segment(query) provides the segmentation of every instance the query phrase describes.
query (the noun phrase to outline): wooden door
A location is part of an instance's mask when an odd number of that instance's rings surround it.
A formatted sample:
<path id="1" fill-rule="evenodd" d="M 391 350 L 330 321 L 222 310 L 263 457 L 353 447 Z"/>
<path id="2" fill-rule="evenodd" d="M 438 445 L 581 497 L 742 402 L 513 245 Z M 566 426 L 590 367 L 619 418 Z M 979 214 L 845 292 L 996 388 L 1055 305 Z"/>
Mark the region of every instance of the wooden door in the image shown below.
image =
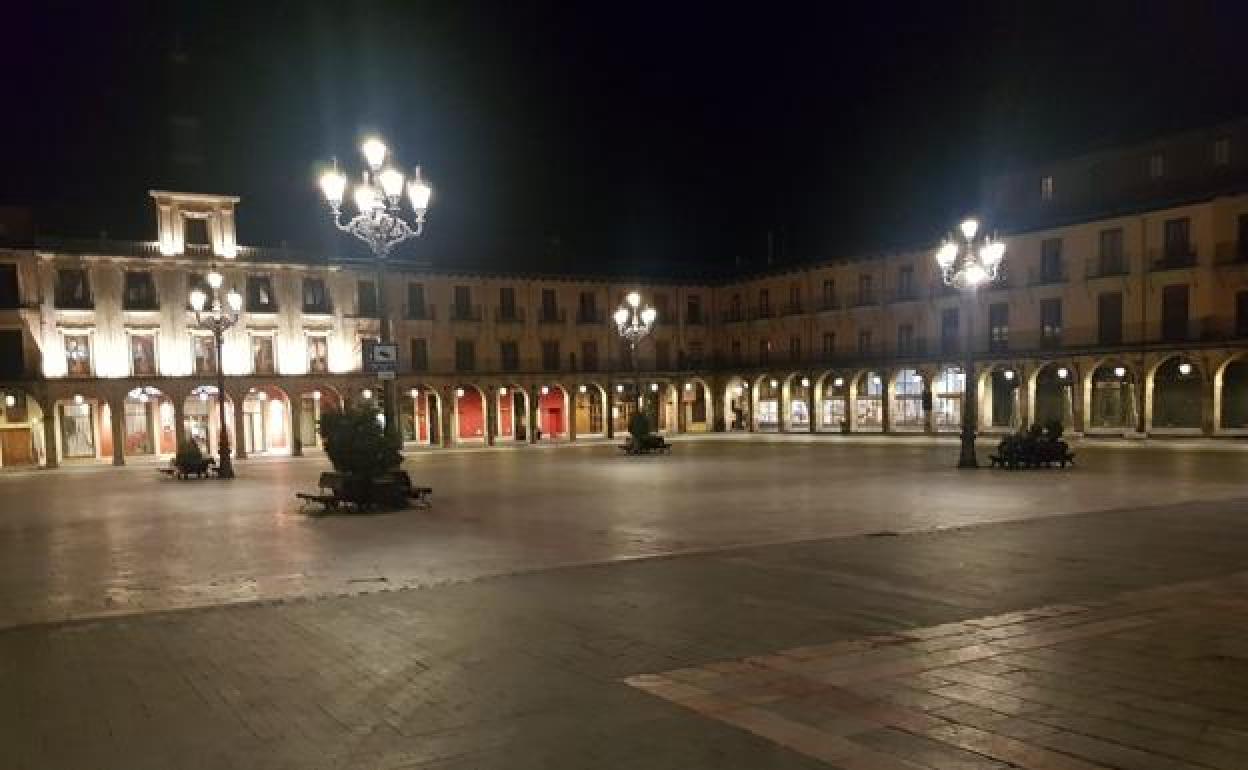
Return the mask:
<path id="1" fill-rule="evenodd" d="M 12 429 L 0 430 L 0 463 L 6 466 L 34 465 L 33 445 L 30 428 Z"/>

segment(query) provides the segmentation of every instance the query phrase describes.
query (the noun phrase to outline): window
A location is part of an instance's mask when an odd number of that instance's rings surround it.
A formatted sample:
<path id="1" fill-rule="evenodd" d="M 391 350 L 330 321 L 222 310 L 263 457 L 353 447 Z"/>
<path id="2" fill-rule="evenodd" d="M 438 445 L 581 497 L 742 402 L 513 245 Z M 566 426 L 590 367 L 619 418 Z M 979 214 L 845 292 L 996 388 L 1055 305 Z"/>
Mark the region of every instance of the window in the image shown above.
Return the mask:
<path id="1" fill-rule="evenodd" d="M 1049 201 L 1053 199 L 1054 193 L 1054 179 L 1052 175 L 1047 175 L 1041 178 L 1040 191 L 1041 199 L 1045 201 Z"/>
<path id="2" fill-rule="evenodd" d="M 558 371 L 560 362 L 560 348 L 558 340 L 547 340 L 542 342 L 542 366 L 545 371 Z"/>
<path id="3" fill-rule="evenodd" d="M 470 287 L 466 286 L 455 286 L 453 290 L 453 318 L 457 320 L 472 320 L 471 291 Z"/>
<path id="4" fill-rule="evenodd" d="M 733 294 L 730 305 L 730 320 L 736 320 L 738 321 L 742 319 L 742 306 L 740 294 Z"/>
<path id="5" fill-rule="evenodd" d="M 1230 164 L 1230 140 L 1226 137 L 1220 137 L 1213 142 L 1213 163 L 1218 166 L 1226 166 Z"/>
<path id="6" fill-rule="evenodd" d="M 1155 153 L 1150 156 L 1148 160 L 1148 173 L 1150 178 L 1155 180 L 1160 179 L 1165 175 L 1165 159 L 1163 154 L 1159 153 Z"/>
<path id="7" fill-rule="evenodd" d="M 475 345 L 473 340 L 456 340 L 455 347 L 455 367 L 457 372 L 472 372 L 475 368 Z"/>
<path id="8" fill-rule="evenodd" d="M 261 276 L 253 275 L 247 277 L 246 310 L 252 313 L 271 313 L 277 311 L 277 303 L 272 284 L 271 276 Z"/>
<path id="9" fill-rule="evenodd" d="M 1056 347 L 1060 345 L 1062 330 L 1062 308 L 1061 299 L 1057 298 L 1040 300 L 1040 315 L 1041 329 L 1040 342 L 1043 347 Z"/>
<path id="10" fill-rule="evenodd" d="M 801 339 L 797 336 L 791 336 L 789 344 L 789 360 L 792 362 L 797 362 L 801 360 Z"/>
<path id="11" fill-rule="evenodd" d="M 1117 275 L 1126 273 L 1123 249 L 1123 228 L 1113 228 L 1099 231 L 1099 252 L 1098 259 L 1099 275 Z"/>
<path id="12" fill-rule="evenodd" d="M 691 366 L 698 368 L 702 365 L 704 353 L 703 348 L 703 343 L 700 341 L 690 341 L 688 344 L 688 353 L 687 360 Z"/>
<path id="13" fill-rule="evenodd" d="M 837 308 L 836 297 L 836 284 L 834 279 L 825 279 L 822 285 L 822 309 L 828 310 Z"/>
<path id="14" fill-rule="evenodd" d="M 158 296 L 152 274 L 147 271 L 125 271 L 124 280 L 123 309 L 128 310 L 155 310 L 159 308 Z"/>
<path id="15" fill-rule="evenodd" d="M 1 329 L 0 334 L 0 378 L 16 379 L 24 375 L 24 364 L 22 331 L 18 329 Z"/>
<path id="16" fill-rule="evenodd" d="M 131 374 L 135 376 L 153 376 L 157 374 L 155 333 L 140 333 L 136 332 L 129 335 Z"/>
<path id="17" fill-rule="evenodd" d="M 87 270 L 80 268 L 62 268 L 57 271 L 57 282 L 54 300 L 56 308 L 71 309 L 93 309 L 93 303 Z"/>
<path id="18" fill-rule="evenodd" d="M 1169 342 L 1186 340 L 1188 336 L 1189 302 L 1189 287 L 1185 284 L 1176 284 L 1163 287 L 1162 320 L 1162 333 L 1163 341 Z"/>
<path id="19" fill-rule="evenodd" d="M 666 340 L 656 340 L 655 345 L 655 363 L 656 369 L 666 370 L 671 368 L 670 343 Z"/>
<path id="20" fill-rule="evenodd" d="M 307 340 L 307 372 L 312 373 L 328 373 L 328 340 L 326 336 L 316 335 L 308 335 Z"/>
<path id="21" fill-rule="evenodd" d="M 899 299 L 911 299 L 915 298 L 914 278 L 914 268 L 910 265 L 899 267 L 898 275 L 897 294 Z"/>
<path id="22" fill-rule="evenodd" d="M 1008 350 L 1009 334 L 1009 305 L 1005 303 L 993 303 L 989 308 L 989 323 L 990 335 L 989 346 L 991 351 L 996 352 Z"/>
<path id="23" fill-rule="evenodd" d="M 912 324 L 900 324 L 897 328 L 897 352 L 901 355 L 910 355 L 914 353 L 914 329 Z"/>
<path id="24" fill-rule="evenodd" d="M 870 355 L 872 346 L 872 334 L 871 330 L 859 330 L 858 337 L 858 353 L 861 355 Z"/>
<path id="25" fill-rule="evenodd" d="M 412 338 L 409 342 L 410 365 L 412 372 L 424 372 L 428 371 L 428 351 L 427 340 L 424 338 Z"/>
<path id="26" fill-rule="evenodd" d="M 742 362 L 742 348 L 740 340 L 733 340 L 731 343 L 731 357 L 734 365 L 740 365 Z"/>
<path id="27" fill-rule="evenodd" d="M 500 344 L 500 361 L 502 370 L 511 372 L 519 370 L 519 362 L 518 343 L 515 341 L 502 341 Z"/>
<path id="28" fill-rule="evenodd" d="M 836 335 L 832 332 L 825 332 L 822 336 L 822 352 L 825 359 L 831 358 L 835 352 L 835 343 Z"/>
<path id="29" fill-rule="evenodd" d="M 330 314 L 332 309 L 324 280 L 319 278 L 304 277 L 302 283 L 302 312 L 306 314 Z"/>
<path id="30" fill-rule="evenodd" d="M 515 289 L 512 287 L 501 287 L 499 297 L 499 318 L 502 320 L 517 320 L 515 294 Z"/>
<path id="31" fill-rule="evenodd" d="M 1235 336 L 1240 337 L 1248 337 L 1248 291 L 1240 290 L 1236 294 Z"/>
<path id="32" fill-rule="evenodd" d="M 942 310 L 941 319 L 941 347 L 943 353 L 958 352 L 960 336 L 959 332 L 960 320 L 959 310 L 955 308 L 947 308 Z"/>
<path id="33" fill-rule="evenodd" d="M 590 340 L 584 340 L 581 344 L 581 348 L 582 370 L 590 372 L 597 371 L 599 367 L 598 356 L 598 351 L 596 341 Z"/>
<path id="34" fill-rule="evenodd" d="M 357 282 L 357 316 L 367 318 L 374 318 L 378 316 L 377 292 L 375 283 L 371 280 L 361 280 Z"/>
<path id="35" fill-rule="evenodd" d="M 587 292 L 583 291 L 579 293 L 578 302 L 578 322 L 583 324 L 596 323 L 599 321 L 596 305 L 596 295 L 592 292 Z"/>
<path id="36" fill-rule="evenodd" d="M 1061 238 L 1052 238 L 1041 241 L 1040 282 L 1045 283 L 1059 282 L 1063 280 L 1062 242 Z"/>
<path id="37" fill-rule="evenodd" d="M 274 336 L 264 335 L 252 335 L 251 340 L 253 374 L 275 374 Z"/>
<path id="38" fill-rule="evenodd" d="M 551 289 L 543 289 L 541 296 L 541 321 L 546 322 L 557 322 L 558 318 L 557 299 L 555 290 Z"/>
<path id="39" fill-rule="evenodd" d="M 759 293 L 759 316 L 764 318 L 772 316 L 771 315 L 769 296 L 769 290 L 763 288 Z"/>
<path id="40" fill-rule="evenodd" d="M 862 274 L 859 276 L 858 289 L 858 304 L 863 305 L 874 303 L 873 278 L 870 274 Z"/>
<path id="41" fill-rule="evenodd" d="M 1190 246 L 1190 220 L 1186 218 L 1178 218 L 1165 221 L 1164 226 L 1164 260 L 1171 262 L 1186 262 L 1192 258 L 1192 250 Z"/>
<path id="42" fill-rule="evenodd" d="M 702 314 L 701 299 L 699 295 L 688 295 L 686 299 L 687 304 L 686 311 L 686 324 L 698 325 L 703 323 Z"/>
<path id="43" fill-rule="evenodd" d="M 419 283 L 409 283 L 407 287 L 407 302 L 408 318 L 416 320 L 428 319 L 428 315 L 425 298 L 425 293 L 423 284 Z"/>
<path id="44" fill-rule="evenodd" d="M 788 312 L 791 314 L 798 314 L 802 312 L 801 292 L 800 285 L 794 284 L 790 286 Z"/>
<path id="45" fill-rule="evenodd" d="M 214 338 L 207 334 L 193 334 L 191 337 L 194 374 L 199 375 L 216 374 L 218 365 Z"/>
<path id="46" fill-rule="evenodd" d="M 20 307 L 20 296 L 16 264 L 0 264 L 0 308 L 10 309 Z"/>
<path id="47" fill-rule="evenodd" d="M 1119 292 L 1103 293 L 1098 296 L 1098 344 L 1105 345 L 1116 345 L 1122 343 L 1123 295 Z"/>
<path id="48" fill-rule="evenodd" d="M 208 225 L 208 220 L 205 218 L 189 218 L 184 221 L 184 227 L 183 234 L 184 242 L 188 245 L 198 245 L 205 246 L 210 244 Z"/>

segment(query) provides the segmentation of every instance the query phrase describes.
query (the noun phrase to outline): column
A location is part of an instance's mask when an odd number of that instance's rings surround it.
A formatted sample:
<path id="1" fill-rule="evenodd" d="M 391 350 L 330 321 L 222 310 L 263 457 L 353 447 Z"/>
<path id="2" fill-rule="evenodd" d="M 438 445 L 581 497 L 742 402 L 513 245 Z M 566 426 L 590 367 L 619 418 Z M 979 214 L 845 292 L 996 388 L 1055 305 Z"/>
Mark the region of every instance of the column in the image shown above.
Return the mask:
<path id="1" fill-rule="evenodd" d="M 230 444 L 233 458 L 246 459 L 247 455 L 245 445 L 245 418 L 243 408 L 243 398 L 233 398 L 233 424 L 230 440 Z"/>
<path id="2" fill-rule="evenodd" d="M 806 389 L 807 395 L 808 431 L 813 434 L 818 432 L 817 427 L 820 414 L 820 399 L 816 397 L 822 388 L 817 378 L 816 373 L 812 372 L 809 376 L 810 386 Z"/>
<path id="3" fill-rule="evenodd" d="M 495 446 L 499 417 L 498 402 L 499 396 L 497 386 L 486 386 L 483 390 L 483 396 L 485 411 L 485 437 L 487 446 Z"/>
<path id="4" fill-rule="evenodd" d="M 537 442 L 537 433 L 539 426 L 540 402 L 540 387 L 533 386 L 529 394 L 528 404 L 529 410 L 529 418 L 528 435 L 529 443 L 533 444 Z"/>
<path id="5" fill-rule="evenodd" d="M 185 407 L 185 399 L 181 393 L 175 393 L 169 396 L 173 405 L 174 417 L 175 445 L 175 453 L 179 450 L 186 441 L 185 418 L 184 405 Z"/>
<path id="6" fill-rule="evenodd" d="M 606 382 L 605 401 L 604 407 L 605 435 L 607 439 L 614 439 L 614 421 L 612 417 L 612 411 L 614 404 L 614 383 L 609 377 Z"/>
<path id="7" fill-rule="evenodd" d="M 676 401 L 677 405 L 677 432 L 681 434 L 687 433 L 688 429 L 687 410 L 688 408 L 684 399 L 685 389 L 684 391 L 685 383 L 679 383 L 676 387 L 676 391 L 677 397 Z M 700 383 L 694 387 L 701 387 Z"/>
<path id="8" fill-rule="evenodd" d="M 123 466 L 125 462 L 124 452 L 125 448 L 125 438 L 124 399 L 117 402 L 110 402 L 110 419 L 112 435 L 112 465 L 117 466 Z"/>
<path id="9" fill-rule="evenodd" d="M 888 371 L 879 372 L 882 380 L 881 387 L 881 433 L 887 433 L 892 432 L 893 426 L 891 416 L 892 398 L 895 392 L 895 383 L 893 383 L 893 373 Z"/>
<path id="10" fill-rule="evenodd" d="M 56 420 L 54 412 L 55 406 L 54 404 L 45 409 L 43 423 L 45 450 L 45 468 L 50 469 L 58 467 L 59 463 L 59 445 L 56 428 Z"/>
<path id="11" fill-rule="evenodd" d="M 441 426 L 441 445 L 444 449 L 454 445 L 455 440 L 452 429 L 454 410 L 458 407 L 454 387 L 445 387 L 443 393 L 439 415 Z"/>
<path id="12" fill-rule="evenodd" d="M 292 456 L 303 456 L 303 449 L 301 432 L 302 414 L 302 395 L 297 393 L 289 399 L 288 417 L 291 425 L 290 436 L 290 447 Z"/>
<path id="13" fill-rule="evenodd" d="M 1210 436 L 1216 432 L 1215 411 L 1215 401 L 1214 374 L 1213 370 L 1204 368 L 1203 360 L 1200 369 L 1202 376 L 1208 375 L 1202 389 L 1202 413 L 1201 426 L 1203 435 Z"/>

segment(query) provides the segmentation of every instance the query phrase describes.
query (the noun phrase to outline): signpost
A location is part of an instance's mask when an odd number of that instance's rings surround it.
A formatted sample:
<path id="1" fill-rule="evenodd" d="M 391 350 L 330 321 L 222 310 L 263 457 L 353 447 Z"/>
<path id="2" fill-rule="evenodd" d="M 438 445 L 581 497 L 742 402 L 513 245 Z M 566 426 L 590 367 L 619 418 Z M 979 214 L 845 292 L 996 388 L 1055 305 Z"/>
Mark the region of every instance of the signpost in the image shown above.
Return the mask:
<path id="1" fill-rule="evenodd" d="M 365 372 L 376 375 L 380 380 L 394 379 L 398 366 L 398 345 L 394 343 L 383 343 L 372 341 L 366 341 L 363 346 L 363 367 Z"/>

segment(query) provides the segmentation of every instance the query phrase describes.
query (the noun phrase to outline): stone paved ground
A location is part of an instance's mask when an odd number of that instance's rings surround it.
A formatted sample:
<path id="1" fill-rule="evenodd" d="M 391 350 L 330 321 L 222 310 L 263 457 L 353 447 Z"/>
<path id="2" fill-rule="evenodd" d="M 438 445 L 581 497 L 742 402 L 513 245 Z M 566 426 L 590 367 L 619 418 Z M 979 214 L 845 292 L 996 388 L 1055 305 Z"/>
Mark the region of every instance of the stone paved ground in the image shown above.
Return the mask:
<path id="1" fill-rule="evenodd" d="M 0 765 L 18 768 L 521 768 L 930 768 L 1241 768 L 1248 710 L 1239 694 L 1248 676 L 1248 650 L 1244 645 L 1248 499 L 1039 518 L 894 537 L 852 537 L 531 572 L 442 586 L 331 599 L 273 602 L 0 630 Z M 789 684 L 761 681 L 760 701 L 733 716 L 710 700 L 657 697 L 633 684 L 702 676 L 697 668 L 734 678 L 754 669 L 782 674 Z"/>
<path id="2" fill-rule="evenodd" d="M 484 576 L 712 549 L 856 535 L 883 530 L 906 532 L 1118 508 L 1231 498 L 1242 495 L 1248 452 L 1175 452 L 1160 450 L 1106 450 L 1084 441 L 1075 472 L 1023 474 L 984 470 L 971 483 L 953 467 L 956 445 L 927 446 L 898 439 L 846 442 L 823 436 L 813 444 L 681 440 L 672 457 L 626 457 L 610 446 L 466 453 L 416 453 L 407 462 L 413 476 L 435 486 L 435 510 L 388 517 L 308 517 L 298 513 L 294 491 L 313 488 L 325 460 L 240 462 L 240 478 L 230 483 L 161 480 L 150 466 L 0 474 L 0 626 L 245 601 L 435 585 Z"/>

